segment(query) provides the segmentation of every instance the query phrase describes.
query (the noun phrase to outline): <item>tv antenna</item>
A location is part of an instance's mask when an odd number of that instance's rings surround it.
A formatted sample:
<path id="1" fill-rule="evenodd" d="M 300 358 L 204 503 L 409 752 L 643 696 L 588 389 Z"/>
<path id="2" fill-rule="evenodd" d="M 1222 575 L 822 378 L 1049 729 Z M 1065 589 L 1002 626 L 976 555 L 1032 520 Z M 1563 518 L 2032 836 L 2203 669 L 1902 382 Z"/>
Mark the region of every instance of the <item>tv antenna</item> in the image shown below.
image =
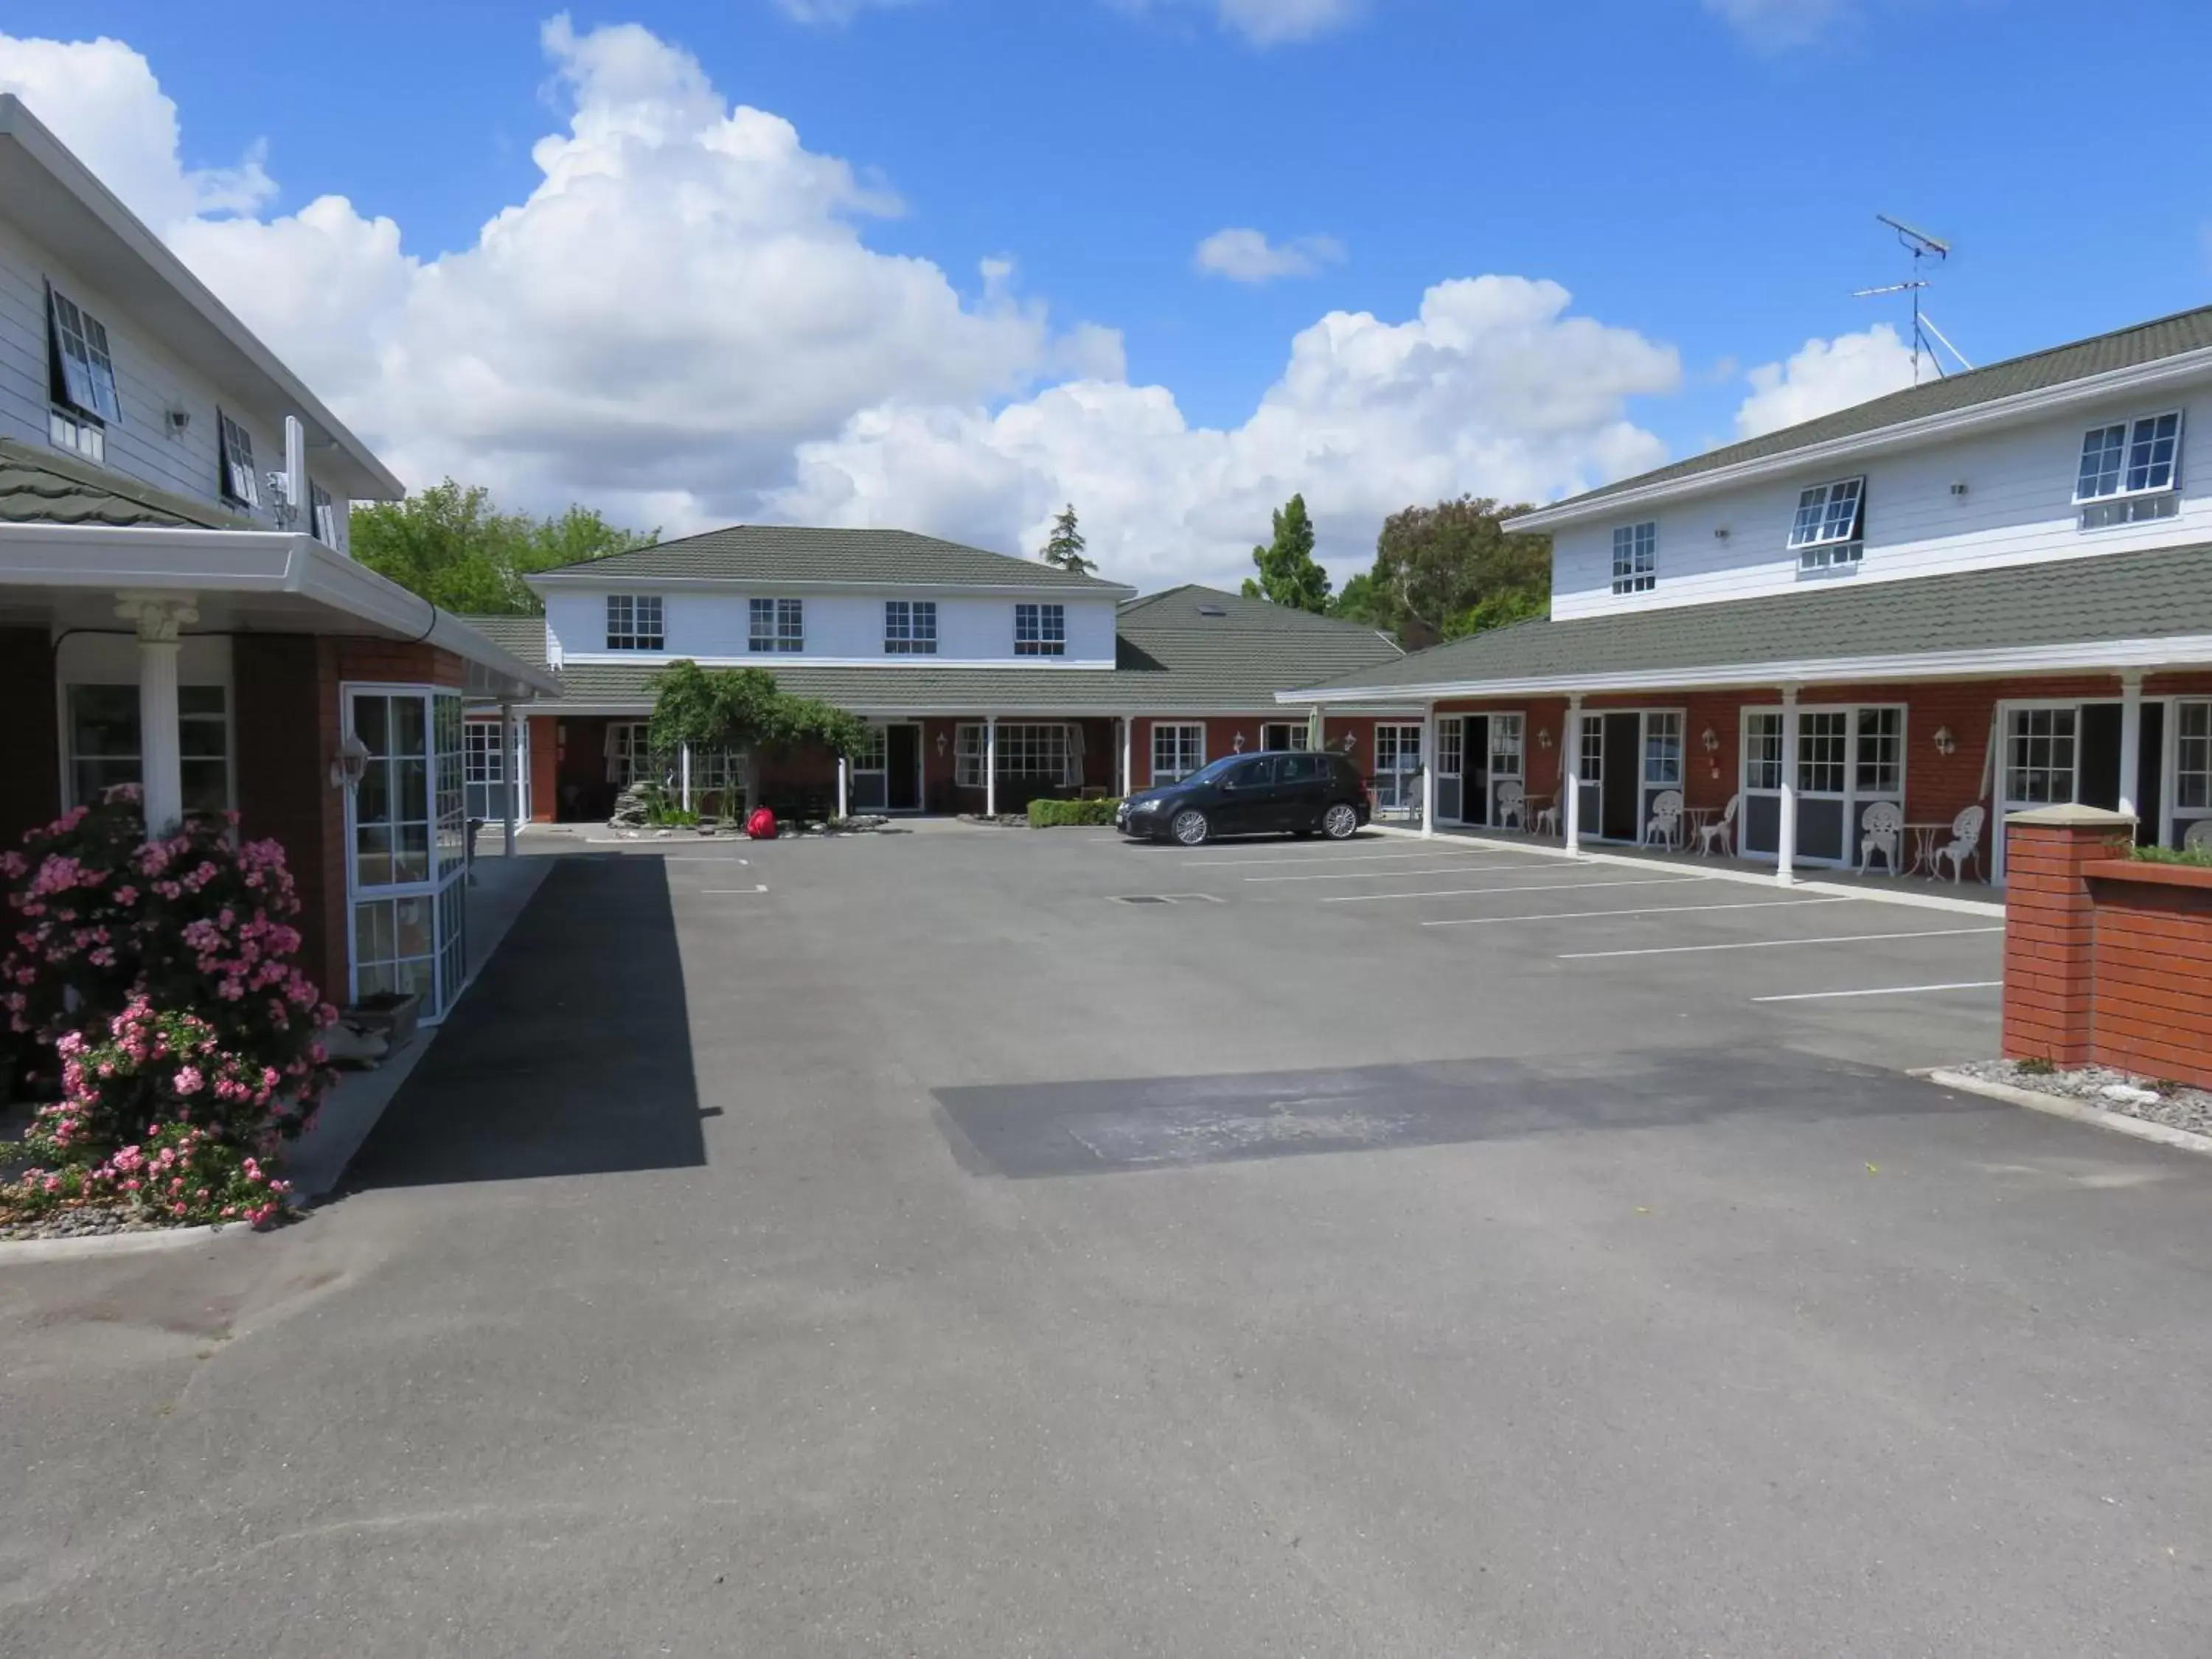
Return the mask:
<path id="1" fill-rule="evenodd" d="M 1939 378 L 1946 374 L 1936 348 L 1939 343 L 1962 368 L 1971 371 L 1973 367 L 1926 314 L 1922 295 L 1932 283 L 1922 271 L 1948 261 L 1952 250 L 1949 244 L 1890 216 L 1877 214 L 1877 222 L 1894 231 L 1899 242 L 1911 254 L 1912 276 L 1909 281 L 1854 291 L 1853 297 L 1874 297 L 1908 292 L 1911 295 L 1911 340 L 1914 385 L 1919 384 L 1923 350 Z"/>

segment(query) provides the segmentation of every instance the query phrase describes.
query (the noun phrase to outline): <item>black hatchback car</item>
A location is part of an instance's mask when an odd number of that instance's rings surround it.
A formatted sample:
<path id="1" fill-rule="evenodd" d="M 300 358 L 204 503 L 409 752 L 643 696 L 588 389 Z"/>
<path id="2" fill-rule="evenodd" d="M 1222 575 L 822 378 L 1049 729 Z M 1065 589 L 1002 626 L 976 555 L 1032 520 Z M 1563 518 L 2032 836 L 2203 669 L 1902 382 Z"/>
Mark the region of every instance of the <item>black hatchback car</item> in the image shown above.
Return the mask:
<path id="1" fill-rule="evenodd" d="M 1217 836 L 1277 833 L 1347 839 L 1370 821 L 1371 808 L 1364 779 L 1350 759 L 1341 754 L 1304 751 L 1233 756 L 1213 763 L 1179 781 L 1134 793 L 1117 810 L 1117 829 L 1128 836 L 1197 846 Z"/>

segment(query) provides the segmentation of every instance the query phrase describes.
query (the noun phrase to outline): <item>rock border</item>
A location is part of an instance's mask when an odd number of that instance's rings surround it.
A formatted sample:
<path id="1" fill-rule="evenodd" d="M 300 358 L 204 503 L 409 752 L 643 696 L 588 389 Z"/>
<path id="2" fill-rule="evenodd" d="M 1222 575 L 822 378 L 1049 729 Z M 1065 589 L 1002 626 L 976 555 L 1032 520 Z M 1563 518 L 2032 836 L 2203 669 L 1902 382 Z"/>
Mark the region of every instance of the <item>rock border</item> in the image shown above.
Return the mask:
<path id="1" fill-rule="evenodd" d="M 1939 1086 L 1994 1099 L 2192 1153 L 2212 1157 L 2212 1138 L 2148 1120 L 2095 1107 L 2080 1101 L 1986 1079 L 1950 1068 L 1936 1067 L 1917 1073 Z"/>

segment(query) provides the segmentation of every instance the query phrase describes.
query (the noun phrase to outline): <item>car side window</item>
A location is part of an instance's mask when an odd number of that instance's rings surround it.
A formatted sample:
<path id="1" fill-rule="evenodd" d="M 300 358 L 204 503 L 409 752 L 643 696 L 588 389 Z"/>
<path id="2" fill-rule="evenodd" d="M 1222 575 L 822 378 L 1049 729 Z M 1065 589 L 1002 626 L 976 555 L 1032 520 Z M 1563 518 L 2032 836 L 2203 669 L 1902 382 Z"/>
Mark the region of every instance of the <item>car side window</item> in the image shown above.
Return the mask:
<path id="1" fill-rule="evenodd" d="M 1319 757 L 1310 754 L 1287 754 L 1279 757 L 1278 780 L 1282 784 L 1309 784 L 1320 780 L 1323 775 L 1322 763 Z"/>
<path id="2" fill-rule="evenodd" d="M 1232 772 L 1230 781 L 1234 787 L 1248 789 L 1267 787 L 1274 781 L 1276 763 L 1274 757 L 1266 757 L 1253 760 Z"/>

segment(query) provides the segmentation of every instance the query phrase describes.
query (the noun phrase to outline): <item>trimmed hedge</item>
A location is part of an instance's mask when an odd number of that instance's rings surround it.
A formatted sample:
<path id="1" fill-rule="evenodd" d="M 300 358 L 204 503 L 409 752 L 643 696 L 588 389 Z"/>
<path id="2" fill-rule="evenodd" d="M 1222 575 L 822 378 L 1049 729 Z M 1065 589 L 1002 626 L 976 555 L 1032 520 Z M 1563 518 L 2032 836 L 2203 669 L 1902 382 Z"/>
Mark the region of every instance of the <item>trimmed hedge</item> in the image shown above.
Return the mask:
<path id="1" fill-rule="evenodd" d="M 1042 798 L 1030 800 L 1027 808 L 1030 826 L 1033 828 L 1113 826 L 1119 803 L 1118 799 L 1053 799 Z"/>

